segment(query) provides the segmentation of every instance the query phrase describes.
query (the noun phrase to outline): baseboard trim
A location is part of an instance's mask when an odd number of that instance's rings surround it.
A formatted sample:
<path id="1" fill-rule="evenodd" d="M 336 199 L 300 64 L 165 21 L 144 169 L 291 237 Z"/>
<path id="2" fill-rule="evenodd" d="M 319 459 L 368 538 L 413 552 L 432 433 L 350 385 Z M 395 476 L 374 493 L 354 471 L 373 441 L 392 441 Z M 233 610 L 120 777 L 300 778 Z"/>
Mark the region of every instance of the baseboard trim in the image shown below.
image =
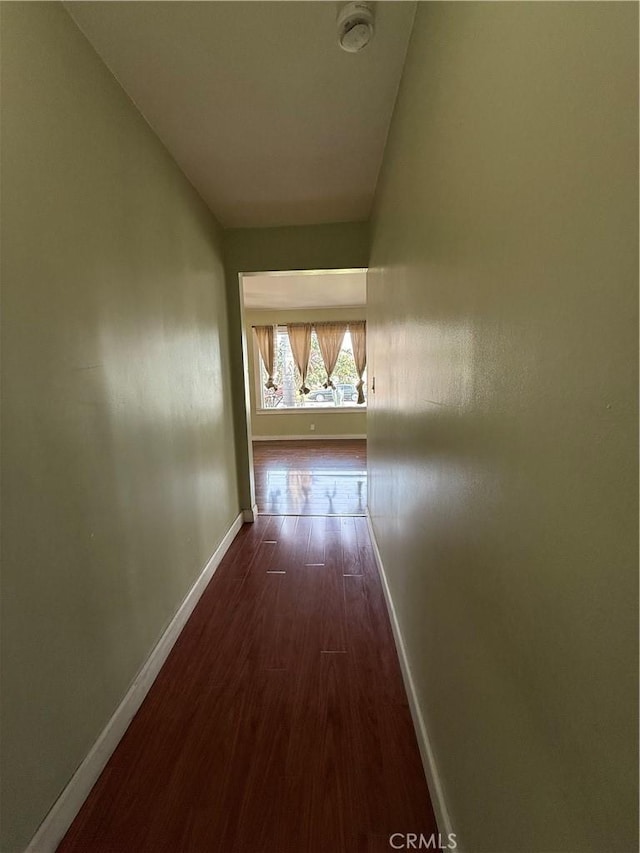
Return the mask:
<path id="1" fill-rule="evenodd" d="M 312 440 L 343 440 L 366 439 L 366 434 L 344 434 L 332 435 L 320 434 L 314 433 L 295 435 L 281 435 L 253 436 L 252 439 L 253 442 L 262 441 L 289 441 Z"/>
<path id="2" fill-rule="evenodd" d="M 249 509 L 242 510 L 242 515 L 244 523 L 254 523 L 258 515 L 258 507 L 256 503 Z"/>
<path id="3" fill-rule="evenodd" d="M 372 524 L 368 509 L 365 514 L 377 566 L 380 575 L 404 682 L 423 765 L 439 829 L 444 836 L 455 832 L 445 800 L 443 788 L 424 720 L 418 704 L 417 695 L 393 601 L 390 592 L 386 574 Z"/>
<path id="4" fill-rule="evenodd" d="M 236 518 L 183 601 L 178 610 L 131 685 L 124 698 L 91 749 L 74 774 L 50 810 L 24 853 L 53 853 L 66 833 L 142 703 L 201 596 L 243 523 L 243 513 Z"/>

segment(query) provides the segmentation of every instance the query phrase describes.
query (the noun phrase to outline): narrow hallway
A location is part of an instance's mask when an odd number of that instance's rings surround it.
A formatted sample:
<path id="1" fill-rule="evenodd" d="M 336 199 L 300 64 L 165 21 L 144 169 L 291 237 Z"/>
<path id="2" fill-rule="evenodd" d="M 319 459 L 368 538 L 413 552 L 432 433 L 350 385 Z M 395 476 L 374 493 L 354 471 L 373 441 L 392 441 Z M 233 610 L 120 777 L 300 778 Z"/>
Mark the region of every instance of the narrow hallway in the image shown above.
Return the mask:
<path id="1" fill-rule="evenodd" d="M 145 701 L 59 848 L 60 853 L 114 851 L 120 853 L 222 851 L 229 853 L 330 853 L 389 850 L 389 836 L 395 832 L 437 833 L 367 526 L 365 518 L 262 516 L 252 525 L 244 525 L 206 590 Z"/>

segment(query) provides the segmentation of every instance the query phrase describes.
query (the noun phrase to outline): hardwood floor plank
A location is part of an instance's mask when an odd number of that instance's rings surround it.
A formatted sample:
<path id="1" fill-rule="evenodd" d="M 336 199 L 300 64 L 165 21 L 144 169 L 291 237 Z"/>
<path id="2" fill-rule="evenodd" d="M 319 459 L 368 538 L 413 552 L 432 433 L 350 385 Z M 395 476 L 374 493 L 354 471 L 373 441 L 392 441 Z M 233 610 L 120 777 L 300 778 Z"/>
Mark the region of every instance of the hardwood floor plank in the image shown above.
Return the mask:
<path id="1" fill-rule="evenodd" d="M 347 651 L 347 617 L 344 594 L 342 552 L 340 535 L 334 531 L 325 532 L 325 567 L 322 578 L 322 585 L 321 598 L 322 604 L 321 621 L 321 641 L 322 651 Z"/>
<path id="2" fill-rule="evenodd" d="M 341 655 L 325 655 L 320 658 L 316 682 L 316 697 L 318 729 L 321 734 L 314 757 L 315 761 L 312 768 L 311 815 L 312 838 L 322 837 L 327 850 L 347 850 L 349 837 L 355 825 L 360 805 L 356 797 L 356 780 L 351 771 L 351 743 L 348 710 L 348 694 L 344 689 L 348 678 L 346 657 Z"/>
<path id="3" fill-rule="evenodd" d="M 257 520 L 255 525 L 244 525 L 225 556 L 229 561 L 229 566 L 226 572 L 226 576 L 240 578 L 244 577 L 250 566 L 254 554 L 259 546 L 263 536 L 263 529 L 268 522 L 269 516 Z"/>
<path id="4" fill-rule="evenodd" d="M 310 566 L 321 566 L 325 564 L 326 524 L 326 517 L 314 517 L 312 520 L 311 530 L 305 565 Z"/>
<path id="5" fill-rule="evenodd" d="M 345 605 L 348 616 L 347 625 L 347 645 L 354 678 L 361 678 L 379 700 L 395 704 L 406 704 L 406 696 L 398 663 L 392 634 L 387 614 L 381 609 L 376 593 L 370 590 L 371 582 L 364 576 L 344 576 Z"/>
<path id="6" fill-rule="evenodd" d="M 356 541 L 356 546 L 361 567 L 364 572 L 370 575 L 377 577 L 378 571 L 373 548 L 370 537 L 366 518 L 353 518 Z"/>
<path id="7" fill-rule="evenodd" d="M 341 540 L 343 555 L 342 559 L 344 575 L 363 575 L 363 568 L 361 554 L 359 549 L 355 523 L 355 519 L 350 517 L 340 518 L 341 528 Z"/>

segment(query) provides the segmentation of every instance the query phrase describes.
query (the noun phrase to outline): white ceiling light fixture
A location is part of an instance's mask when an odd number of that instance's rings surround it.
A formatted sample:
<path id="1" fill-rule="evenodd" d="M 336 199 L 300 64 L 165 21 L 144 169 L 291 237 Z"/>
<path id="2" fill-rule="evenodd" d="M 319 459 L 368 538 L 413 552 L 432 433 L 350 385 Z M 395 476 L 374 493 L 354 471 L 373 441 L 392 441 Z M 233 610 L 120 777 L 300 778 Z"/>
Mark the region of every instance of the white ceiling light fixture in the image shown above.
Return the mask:
<path id="1" fill-rule="evenodd" d="M 340 47 L 347 52 L 355 53 L 363 49 L 372 39 L 374 32 L 374 19 L 372 7 L 369 3 L 356 0 L 356 2 L 348 2 L 341 7 L 338 12 L 337 23 L 338 39 Z"/>

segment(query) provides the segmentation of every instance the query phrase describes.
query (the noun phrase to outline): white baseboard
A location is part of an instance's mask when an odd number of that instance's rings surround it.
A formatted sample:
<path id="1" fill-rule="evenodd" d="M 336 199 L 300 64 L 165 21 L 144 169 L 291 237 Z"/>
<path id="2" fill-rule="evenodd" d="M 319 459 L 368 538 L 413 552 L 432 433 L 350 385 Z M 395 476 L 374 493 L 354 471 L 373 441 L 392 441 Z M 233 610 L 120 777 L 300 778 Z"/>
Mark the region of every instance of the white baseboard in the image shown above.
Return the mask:
<path id="1" fill-rule="evenodd" d="M 236 518 L 220 544 L 207 563 L 140 671 L 120 704 L 93 746 L 51 809 L 26 849 L 25 853 L 54 853 L 128 727 L 147 694 L 208 583 L 242 525 L 243 517 L 242 512 Z"/>
<path id="2" fill-rule="evenodd" d="M 414 683 L 394 605 L 391 596 L 383 563 L 368 510 L 366 514 L 368 527 L 388 609 L 404 682 L 423 765 L 440 833 L 444 836 L 455 832 L 445 800 L 443 789 L 423 716 L 420 710 Z"/>
<path id="3" fill-rule="evenodd" d="M 314 433 L 295 435 L 279 435 L 253 436 L 251 441 L 286 441 L 315 440 L 343 440 L 366 439 L 366 434 L 348 434 L 330 435 Z"/>
<path id="4" fill-rule="evenodd" d="M 252 523 L 256 521 L 258 514 L 258 507 L 256 503 L 249 509 L 242 510 L 243 521 L 247 523 Z"/>

